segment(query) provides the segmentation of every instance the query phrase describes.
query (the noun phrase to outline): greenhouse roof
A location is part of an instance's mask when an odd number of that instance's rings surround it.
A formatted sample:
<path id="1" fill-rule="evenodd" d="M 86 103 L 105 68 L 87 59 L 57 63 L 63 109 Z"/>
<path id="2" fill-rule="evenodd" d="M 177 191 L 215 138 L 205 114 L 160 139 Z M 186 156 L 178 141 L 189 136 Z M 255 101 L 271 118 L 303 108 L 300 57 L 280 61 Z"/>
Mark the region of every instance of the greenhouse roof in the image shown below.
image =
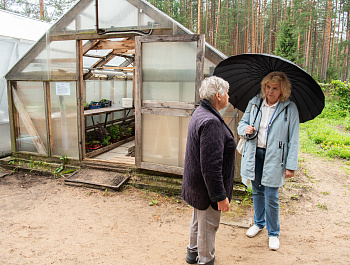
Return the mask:
<path id="1" fill-rule="evenodd" d="M 83 57 L 92 56 L 89 52 L 90 49 L 100 49 L 101 45 L 105 47 L 110 44 L 114 46 L 104 58 L 100 59 L 101 63 L 98 60 L 93 67 L 97 68 L 111 60 L 116 56 L 120 56 L 119 50 L 122 50 L 123 56 L 130 56 L 130 51 L 134 51 L 134 47 L 130 44 L 134 43 L 134 37 L 138 35 L 175 35 L 194 34 L 191 31 L 147 2 L 142 0 L 80 0 L 54 24 L 48 29 L 45 35 L 41 37 L 31 49 L 6 75 L 6 79 L 11 80 L 77 80 L 76 65 L 76 40 L 83 40 Z M 217 64 L 227 57 L 222 53 L 207 43 L 205 45 L 205 57 L 209 59 L 212 63 Z M 115 39 L 122 38 L 118 43 L 111 41 L 107 43 L 110 39 Z M 27 33 L 33 31 L 27 29 Z M 92 75 L 88 72 L 87 77 Z M 126 51 L 122 48 L 126 46 Z"/>
<path id="2" fill-rule="evenodd" d="M 4 25 L 0 29 L 0 36 L 6 37 L 26 40 L 33 41 L 37 41 L 46 31 L 51 25 L 50 23 L 43 21 L 31 18 L 26 17 L 22 15 L 10 12 L 4 10 L 0 10 L 0 25 Z"/>

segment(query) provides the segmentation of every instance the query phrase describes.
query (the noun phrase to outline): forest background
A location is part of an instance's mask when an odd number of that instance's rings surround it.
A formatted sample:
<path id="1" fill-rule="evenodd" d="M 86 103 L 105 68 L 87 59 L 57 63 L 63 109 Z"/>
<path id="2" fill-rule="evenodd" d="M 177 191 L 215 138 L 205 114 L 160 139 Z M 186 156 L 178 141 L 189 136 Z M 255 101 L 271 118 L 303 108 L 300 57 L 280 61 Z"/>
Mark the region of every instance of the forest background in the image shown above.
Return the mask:
<path id="1" fill-rule="evenodd" d="M 313 76 L 317 81 L 328 83 L 332 80 L 348 81 L 350 66 L 350 0 L 217 0 L 149 0 L 150 3 L 195 33 L 205 34 L 207 42 L 228 56 L 244 53 L 265 53 L 278 55 L 292 61 L 300 66 Z M 71 0 L 1 0 L 0 8 L 6 10 L 23 14 L 30 17 L 52 22 L 56 20 L 77 1 Z"/>

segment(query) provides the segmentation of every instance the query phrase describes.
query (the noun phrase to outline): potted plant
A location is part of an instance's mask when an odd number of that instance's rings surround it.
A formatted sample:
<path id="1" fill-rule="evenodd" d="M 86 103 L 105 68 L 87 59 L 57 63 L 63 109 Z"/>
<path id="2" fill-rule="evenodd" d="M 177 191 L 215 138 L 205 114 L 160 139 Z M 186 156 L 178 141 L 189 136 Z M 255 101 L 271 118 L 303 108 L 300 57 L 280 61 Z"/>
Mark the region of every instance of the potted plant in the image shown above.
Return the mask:
<path id="1" fill-rule="evenodd" d="M 91 147 L 91 142 L 89 141 L 85 141 L 85 145 L 86 149 L 90 149 L 92 146 Z"/>
<path id="2" fill-rule="evenodd" d="M 101 142 L 97 140 L 95 140 L 91 142 L 92 149 L 94 149 L 94 150 L 99 148 L 102 147 Z"/>
<path id="3" fill-rule="evenodd" d="M 102 146 L 106 146 L 110 145 L 110 141 L 111 137 L 110 136 L 106 136 L 103 140 L 102 142 Z"/>
<path id="4" fill-rule="evenodd" d="M 111 140 L 113 143 L 119 141 L 120 139 L 120 132 L 119 125 L 113 125 L 109 127 L 109 134 L 111 138 Z"/>
<path id="5" fill-rule="evenodd" d="M 111 101 L 106 99 L 101 99 L 100 104 L 101 102 L 101 107 L 110 107 L 111 105 Z"/>
<path id="6" fill-rule="evenodd" d="M 85 101 L 84 102 L 84 110 L 86 110 L 90 109 L 90 104 Z"/>

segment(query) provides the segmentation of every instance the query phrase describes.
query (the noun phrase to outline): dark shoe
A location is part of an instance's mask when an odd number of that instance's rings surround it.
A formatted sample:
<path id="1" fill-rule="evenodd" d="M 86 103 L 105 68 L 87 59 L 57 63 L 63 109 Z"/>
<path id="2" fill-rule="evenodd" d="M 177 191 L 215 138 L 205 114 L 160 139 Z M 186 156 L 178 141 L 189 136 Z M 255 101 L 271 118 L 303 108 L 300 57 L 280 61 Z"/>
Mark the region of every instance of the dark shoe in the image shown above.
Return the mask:
<path id="1" fill-rule="evenodd" d="M 214 265 L 215 257 L 209 262 L 204 264 L 207 265 Z"/>
<path id="2" fill-rule="evenodd" d="M 186 262 L 190 264 L 197 264 L 198 254 L 198 252 L 190 252 L 190 251 L 188 248 L 187 251 Z"/>

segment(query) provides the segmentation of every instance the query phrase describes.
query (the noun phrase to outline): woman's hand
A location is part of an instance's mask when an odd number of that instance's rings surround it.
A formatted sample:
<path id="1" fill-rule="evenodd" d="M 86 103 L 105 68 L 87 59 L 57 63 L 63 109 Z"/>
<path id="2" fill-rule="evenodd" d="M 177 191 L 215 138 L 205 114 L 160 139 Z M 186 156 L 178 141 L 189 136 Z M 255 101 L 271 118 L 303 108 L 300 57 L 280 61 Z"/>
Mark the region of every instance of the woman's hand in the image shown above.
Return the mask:
<path id="1" fill-rule="evenodd" d="M 246 131 L 246 134 L 250 134 L 248 135 L 252 134 L 253 134 L 253 133 L 256 129 L 256 128 L 249 125 L 246 127 L 245 133 Z"/>
<path id="2" fill-rule="evenodd" d="M 218 210 L 223 212 L 227 212 L 230 208 L 230 206 L 228 198 L 226 198 L 226 199 L 219 202 L 217 202 L 218 206 Z"/>
<path id="3" fill-rule="evenodd" d="M 290 170 L 286 169 L 285 172 L 285 178 L 288 178 L 286 179 L 294 177 L 294 170 Z"/>

